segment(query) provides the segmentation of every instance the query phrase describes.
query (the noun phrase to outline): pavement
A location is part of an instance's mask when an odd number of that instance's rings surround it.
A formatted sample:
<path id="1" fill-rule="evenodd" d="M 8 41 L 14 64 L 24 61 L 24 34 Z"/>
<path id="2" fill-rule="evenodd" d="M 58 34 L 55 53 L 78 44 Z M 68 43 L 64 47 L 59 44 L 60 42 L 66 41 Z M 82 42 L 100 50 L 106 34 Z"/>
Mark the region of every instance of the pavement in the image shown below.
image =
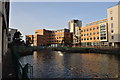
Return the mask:
<path id="1" fill-rule="evenodd" d="M 14 63 L 12 54 L 10 49 L 8 49 L 8 51 L 5 56 L 3 56 L 2 70 L 2 80 L 16 80 L 15 66 Z"/>

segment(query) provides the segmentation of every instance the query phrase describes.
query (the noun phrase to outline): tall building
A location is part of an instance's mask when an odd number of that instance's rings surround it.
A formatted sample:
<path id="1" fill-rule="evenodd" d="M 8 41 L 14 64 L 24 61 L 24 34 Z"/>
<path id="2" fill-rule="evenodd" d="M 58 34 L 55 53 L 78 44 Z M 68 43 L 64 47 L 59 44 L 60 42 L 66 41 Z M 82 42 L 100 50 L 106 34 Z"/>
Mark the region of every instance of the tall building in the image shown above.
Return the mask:
<path id="1" fill-rule="evenodd" d="M 81 27 L 81 45 L 84 46 L 107 46 L 108 44 L 107 40 L 108 42 L 107 32 L 107 19 L 104 19 L 100 20 L 89 23 L 85 26 Z"/>
<path id="2" fill-rule="evenodd" d="M 72 34 L 68 31 L 70 30 L 66 29 L 52 30 L 40 29 L 35 31 L 35 35 L 26 35 L 26 42 L 27 40 L 27 39 L 32 38 L 29 40 L 33 40 L 33 44 L 32 42 L 33 46 L 54 46 L 65 45 L 70 44 L 72 40 L 71 36 Z"/>
<path id="3" fill-rule="evenodd" d="M 8 49 L 8 35 L 7 37 L 8 33 L 9 21 L 9 2 L 6 2 L 9 0 L 4 0 L 0 1 L 0 80 L 2 77 L 2 65 L 3 55 L 4 57 Z"/>
<path id="4" fill-rule="evenodd" d="M 108 34 L 110 46 L 119 47 L 120 47 L 120 1 L 118 4 L 112 7 L 107 9 L 107 13 L 108 25 Z"/>
<path id="5" fill-rule="evenodd" d="M 70 20 L 72 21 L 68 21 L 68 27 L 70 31 L 70 32 L 74 33 L 75 31 L 75 27 L 81 27 L 82 25 L 82 21 L 78 20 Z"/>
<path id="6" fill-rule="evenodd" d="M 71 33 L 73 33 L 73 43 L 71 43 L 75 46 L 80 45 L 80 34 L 81 30 L 80 29 L 82 25 L 82 21 L 78 20 L 70 20 L 72 21 L 68 21 L 68 27 Z"/>
<path id="7" fill-rule="evenodd" d="M 80 46 L 81 44 L 81 27 L 76 26 L 75 28 L 75 32 L 73 34 L 73 45 L 76 46 Z"/>

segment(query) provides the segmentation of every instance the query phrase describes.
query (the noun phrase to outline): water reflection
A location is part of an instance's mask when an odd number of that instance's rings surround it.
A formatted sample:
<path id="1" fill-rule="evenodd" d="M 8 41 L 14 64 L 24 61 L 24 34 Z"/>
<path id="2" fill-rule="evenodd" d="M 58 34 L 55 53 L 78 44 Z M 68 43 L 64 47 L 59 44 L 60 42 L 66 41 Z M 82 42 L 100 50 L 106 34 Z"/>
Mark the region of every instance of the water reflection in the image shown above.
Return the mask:
<path id="1" fill-rule="evenodd" d="M 33 55 L 26 56 L 22 58 L 21 59 L 22 63 L 27 63 L 27 62 L 33 65 L 34 71 L 34 75 L 32 75 L 36 78 L 68 78 L 117 78 L 118 76 L 118 65 L 120 62 L 120 60 L 118 60 L 118 56 L 112 55 L 102 54 L 86 53 L 82 54 L 78 53 L 65 53 L 58 51 L 49 51 L 45 50 L 45 51 L 36 52 L 36 50 Z"/>

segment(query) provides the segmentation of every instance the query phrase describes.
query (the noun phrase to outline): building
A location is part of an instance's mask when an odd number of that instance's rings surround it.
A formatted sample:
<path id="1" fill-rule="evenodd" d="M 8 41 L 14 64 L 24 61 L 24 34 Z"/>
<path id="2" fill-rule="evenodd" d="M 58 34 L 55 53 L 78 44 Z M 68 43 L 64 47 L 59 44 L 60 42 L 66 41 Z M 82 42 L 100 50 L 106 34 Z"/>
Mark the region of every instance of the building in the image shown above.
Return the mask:
<path id="1" fill-rule="evenodd" d="M 108 42 L 107 29 L 107 19 L 104 19 L 100 20 L 89 23 L 85 26 L 81 27 L 81 46 L 107 46 L 108 45 L 107 40 Z"/>
<path id="2" fill-rule="evenodd" d="M 82 21 L 78 20 L 70 20 L 72 21 L 68 21 L 68 27 L 71 33 L 74 33 L 75 31 L 75 27 L 81 27 L 82 25 Z"/>
<path id="3" fill-rule="evenodd" d="M 9 21 L 9 2 L 6 2 L 9 0 L 4 0 L 0 1 L 0 80 L 2 77 L 2 65 L 3 55 L 4 57 L 8 49 L 8 35 L 7 37 L 8 33 Z"/>
<path id="4" fill-rule="evenodd" d="M 108 34 L 110 46 L 119 47 L 120 47 L 120 1 L 118 4 L 112 7 L 107 9 L 107 13 L 108 27 Z"/>
<path id="5" fill-rule="evenodd" d="M 77 26 L 75 28 L 75 32 L 73 34 L 73 45 L 76 46 L 80 46 L 81 44 L 81 27 Z"/>
<path id="6" fill-rule="evenodd" d="M 40 29 L 35 31 L 35 35 L 26 35 L 26 42 L 28 38 L 32 38 L 29 40 L 33 40 L 33 46 L 51 46 L 56 47 L 54 46 L 58 47 L 56 46 L 66 45 L 70 44 L 72 40 L 71 36 L 72 34 L 68 31 L 70 30 L 66 29 L 52 30 Z"/>
<path id="7" fill-rule="evenodd" d="M 28 46 L 33 46 L 34 36 L 35 35 L 26 35 L 26 44 L 30 45 Z"/>
<path id="8" fill-rule="evenodd" d="M 14 34 L 17 32 L 17 29 L 8 28 L 10 29 L 7 31 L 9 31 L 8 34 L 8 43 L 12 43 L 13 41 Z"/>
<path id="9" fill-rule="evenodd" d="M 80 28 L 82 25 L 82 21 L 78 20 L 70 20 L 72 21 L 68 21 L 68 27 L 70 31 L 73 35 L 73 43 L 71 43 L 75 46 L 80 45 L 80 32 L 81 32 Z"/>

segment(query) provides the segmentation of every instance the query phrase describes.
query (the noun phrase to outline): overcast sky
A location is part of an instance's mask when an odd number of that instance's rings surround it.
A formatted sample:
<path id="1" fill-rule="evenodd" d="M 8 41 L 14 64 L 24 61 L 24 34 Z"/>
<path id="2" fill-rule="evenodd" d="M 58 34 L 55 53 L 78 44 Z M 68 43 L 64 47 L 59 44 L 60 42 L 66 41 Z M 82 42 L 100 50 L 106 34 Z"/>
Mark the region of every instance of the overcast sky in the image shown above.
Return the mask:
<path id="1" fill-rule="evenodd" d="M 10 16 L 10 27 L 19 29 L 22 33 L 23 35 L 34 34 L 34 31 L 38 29 L 44 29 L 42 28 L 49 29 L 59 29 L 68 28 L 68 24 L 67 23 L 69 20 L 76 19 L 82 20 L 83 24 L 83 26 L 90 22 L 102 19 L 107 18 L 107 8 L 111 7 L 117 4 L 117 2 L 13 2 L 11 3 Z"/>

